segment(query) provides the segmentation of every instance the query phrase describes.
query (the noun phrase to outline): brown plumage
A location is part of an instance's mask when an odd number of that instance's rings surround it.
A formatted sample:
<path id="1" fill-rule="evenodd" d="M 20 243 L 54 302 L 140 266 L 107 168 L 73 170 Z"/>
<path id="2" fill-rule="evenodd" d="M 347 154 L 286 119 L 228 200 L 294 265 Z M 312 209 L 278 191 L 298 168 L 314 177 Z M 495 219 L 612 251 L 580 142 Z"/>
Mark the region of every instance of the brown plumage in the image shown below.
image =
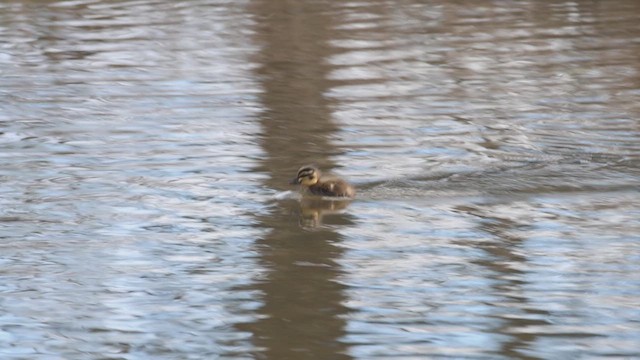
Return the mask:
<path id="1" fill-rule="evenodd" d="M 332 197 L 345 197 L 352 198 L 355 194 L 355 188 L 342 179 L 329 177 L 322 178 L 319 169 L 313 166 L 303 166 L 298 171 L 296 178 L 291 181 L 292 184 L 300 184 L 304 192 L 314 195 Z"/>

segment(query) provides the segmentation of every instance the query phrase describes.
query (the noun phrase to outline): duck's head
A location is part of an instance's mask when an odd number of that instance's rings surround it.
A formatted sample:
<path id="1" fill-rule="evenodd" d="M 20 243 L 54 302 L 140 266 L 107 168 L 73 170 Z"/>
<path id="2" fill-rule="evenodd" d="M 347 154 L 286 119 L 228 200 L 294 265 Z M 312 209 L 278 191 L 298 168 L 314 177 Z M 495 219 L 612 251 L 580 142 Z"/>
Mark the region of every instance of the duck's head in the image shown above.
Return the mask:
<path id="1" fill-rule="evenodd" d="M 319 179 L 320 175 L 320 171 L 316 167 L 307 165 L 300 168 L 298 171 L 296 178 L 291 180 L 290 184 L 300 184 L 306 186 L 311 186 L 317 183 Z"/>

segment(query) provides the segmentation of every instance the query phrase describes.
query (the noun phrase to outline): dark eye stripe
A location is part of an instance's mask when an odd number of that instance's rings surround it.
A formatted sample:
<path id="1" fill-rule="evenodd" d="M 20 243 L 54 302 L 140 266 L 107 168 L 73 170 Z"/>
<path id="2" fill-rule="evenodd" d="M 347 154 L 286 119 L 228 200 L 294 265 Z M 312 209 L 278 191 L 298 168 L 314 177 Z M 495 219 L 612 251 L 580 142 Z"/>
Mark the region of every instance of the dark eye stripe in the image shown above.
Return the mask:
<path id="1" fill-rule="evenodd" d="M 300 177 L 304 177 L 309 176 L 315 173 L 315 169 L 308 168 L 304 168 L 299 171 L 297 176 Z"/>

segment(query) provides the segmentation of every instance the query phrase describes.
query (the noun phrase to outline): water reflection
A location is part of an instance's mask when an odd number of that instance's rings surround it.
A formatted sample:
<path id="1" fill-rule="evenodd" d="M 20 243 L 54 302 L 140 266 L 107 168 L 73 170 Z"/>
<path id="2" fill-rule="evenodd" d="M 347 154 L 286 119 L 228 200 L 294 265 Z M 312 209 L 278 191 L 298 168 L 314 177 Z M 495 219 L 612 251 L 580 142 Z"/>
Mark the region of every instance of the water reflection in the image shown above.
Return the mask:
<path id="1" fill-rule="evenodd" d="M 485 252 L 472 262 L 484 268 L 492 275 L 493 280 L 487 292 L 496 297 L 490 301 L 490 316 L 496 319 L 496 323 L 491 331 L 503 335 L 504 339 L 501 343 L 499 352 L 509 357 L 532 359 L 540 359 L 544 357 L 525 355 L 522 350 L 530 347 L 536 342 L 536 334 L 529 333 L 525 330 L 530 327 L 549 325 L 548 318 L 550 313 L 543 308 L 537 308 L 532 304 L 524 287 L 526 280 L 527 257 L 523 248 L 523 244 L 527 240 L 518 235 L 517 230 L 527 225 L 508 218 L 502 218 L 484 210 L 482 206 L 461 206 L 456 210 L 468 215 L 478 217 L 478 230 L 482 233 L 487 233 L 487 241 L 460 242 L 465 246 L 470 246 L 480 249 Z"/>
<path id="2" fill-rule="evenodd" d="M 317 227 L 325 225 L 346 225 L 353 224 L 348 213 L 344 213 L 351 201 L 349 200 L 336 200 L 317 198 L 302 198 L 299 203 L 300 205 L 300 224 L 306 227 Z"/>
<path id="3" fill-rule="evenodd" d="M 259 217 L 259 227 L 268 229 L 268 235 L 258 240 L 260 265 L 268 271 L 262 281 L 254 286 L 264 294 L 264 305 L 258 309 L 255 322 L 244 324 L 240 329 L 251 331 L 261 352 L 257 357 L 272 359 L 347 359 L 347 347 L 341 343 L 345 325 L 342 315 L 346 313 L 344 287 L 336 281 L 342 271 L 336 260 L 341 257 L 341 248 L 335 245 L 342 241 L 342 236 L 330 227 L 319 227 L 324 221 L 324 212 L 340 206 L 331 202 L 280 200 L 271 215 Z M 328 89 L 327 74 L 329 70 L 326 61 L 330 50 L 326 45 L 334 19 L 331 15 L 331 3 L 310 1 L 288 2 L 258 0 L 252 4 L 252 11 L 258 20 L 256 41 L 263 46 L 256 59 L 261 65 L 257 72 L 261 80 L 264 109 L 261 119 L 262 135 L 260 145 L 266 151 L 258 170 L 270 175 L 264 185 L 281 190 L 300 165 L 311 162 L 330 168 L 335 167 L 333 155 L 340 151 L 330 140 L 337 130 L 324 94 Z M 339 215 L 338 224 L 347 224 L 346 215 Z M 306 231 L 312 227 L 317 231 Z"/>

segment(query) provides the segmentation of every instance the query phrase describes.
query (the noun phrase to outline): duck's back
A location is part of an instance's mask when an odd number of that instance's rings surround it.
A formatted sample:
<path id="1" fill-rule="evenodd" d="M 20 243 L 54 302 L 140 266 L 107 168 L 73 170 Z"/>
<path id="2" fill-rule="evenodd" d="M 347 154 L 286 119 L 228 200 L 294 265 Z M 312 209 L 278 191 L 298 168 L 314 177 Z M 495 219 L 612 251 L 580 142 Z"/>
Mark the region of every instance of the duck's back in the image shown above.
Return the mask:
<path id="1" fill-rule="evenodd" d="M 309 187 L 309 192 L 315 195 L 323 196 L 338 197 L 352 197 L 355 195 L 355 191 L 353 187 L 345 181 L 341 179 L 327 179 Z"/>

